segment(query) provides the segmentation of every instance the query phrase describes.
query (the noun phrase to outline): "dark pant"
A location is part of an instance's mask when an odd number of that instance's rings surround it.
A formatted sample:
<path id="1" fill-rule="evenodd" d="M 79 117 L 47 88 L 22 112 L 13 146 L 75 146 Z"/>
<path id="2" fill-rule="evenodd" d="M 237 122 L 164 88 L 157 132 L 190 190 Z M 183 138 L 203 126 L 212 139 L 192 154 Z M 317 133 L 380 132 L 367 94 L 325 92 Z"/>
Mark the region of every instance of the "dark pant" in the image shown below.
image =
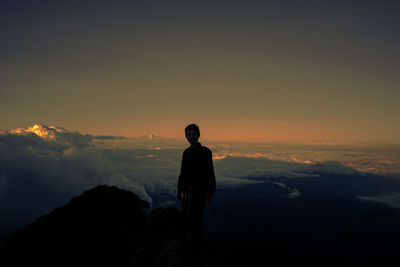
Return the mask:
<path id="1" fill-rule="evenodd" d="M 203 246 L 203 216 L 206 199 L 206 195 L 204 194 L 192 192 L 187 200 L 183 200 L 181 202 L 183 210 L 187 217 L 190 229 L 192 232 L 192 240 L 194 245 Z"/>

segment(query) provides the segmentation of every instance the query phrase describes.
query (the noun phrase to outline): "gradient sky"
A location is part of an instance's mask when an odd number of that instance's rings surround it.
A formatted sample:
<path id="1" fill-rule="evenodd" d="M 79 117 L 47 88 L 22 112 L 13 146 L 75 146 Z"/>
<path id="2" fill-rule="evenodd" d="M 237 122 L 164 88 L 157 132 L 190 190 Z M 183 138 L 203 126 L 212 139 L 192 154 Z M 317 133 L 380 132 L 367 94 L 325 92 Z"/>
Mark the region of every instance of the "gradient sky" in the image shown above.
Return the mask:
<path id="1" fill-rule="evenodd" d="M 396 1 L 121 1 L 0 1 L 0 129 L 13 129 L 39 123 L 58 126 L 83 133 L 133 136 L 151 133 L 162 136 L 183 138 L 183 129 L 189 122 L 199 123 L 204 139 L 227 141 L 237 140 L 246 141 L 365 142 L 400 143 L 400 4 Z"/>

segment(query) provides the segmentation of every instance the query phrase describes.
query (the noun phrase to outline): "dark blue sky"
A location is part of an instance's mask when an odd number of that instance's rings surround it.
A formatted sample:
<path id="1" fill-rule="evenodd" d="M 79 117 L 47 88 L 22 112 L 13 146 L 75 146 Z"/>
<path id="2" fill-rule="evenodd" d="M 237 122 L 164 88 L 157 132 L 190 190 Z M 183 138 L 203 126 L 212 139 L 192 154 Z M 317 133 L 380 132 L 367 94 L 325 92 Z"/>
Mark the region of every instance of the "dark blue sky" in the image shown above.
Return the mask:
<path id="1" fill-rule="evenodd" d="M 2 80 L 0 129 L 24 127 L 36 122 L 59 126 L 95 134 L 114 134 L 133 135 L 154 132 L 160 135 L 179 136 L 181 126 L 195 120 L 209 129 L 210 138 L 219 138 L 226 127 L 231 133 L 226 139 L 251 140 L 315 140 L 399 142 L 400 131 L 398 121 L 400 42 L 400 3 L 396 1 L 141 1 L 0 1 L 0 29 L 3 39 L 0 43 L 0 76 Z"/>

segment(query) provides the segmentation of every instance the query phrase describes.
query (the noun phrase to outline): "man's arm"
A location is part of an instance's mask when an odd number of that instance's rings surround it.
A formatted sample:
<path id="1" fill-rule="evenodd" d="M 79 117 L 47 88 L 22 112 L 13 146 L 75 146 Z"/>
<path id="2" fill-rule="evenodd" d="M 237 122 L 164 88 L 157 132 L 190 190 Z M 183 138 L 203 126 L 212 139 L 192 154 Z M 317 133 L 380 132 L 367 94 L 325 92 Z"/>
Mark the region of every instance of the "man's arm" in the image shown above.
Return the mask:
<path id="1" fill-rule="evenodd" d="M 210 149 L 207 158 L 207 162 L 208 180 L 208 187 L 207 189 L 208 201 L 211 201 L 216 190 L 216 181 L 213 163 L 212 158 L 212 153 Z"/>
<path id="2" fill-rule="evenodd" d="M 181 164 L 181 169 L 178 180 L 177 191 L 177 197 L 180 201 L 183 197 L 182 198 L 183 188 L 184 172 L 184 155 L 183 153 Z"/>

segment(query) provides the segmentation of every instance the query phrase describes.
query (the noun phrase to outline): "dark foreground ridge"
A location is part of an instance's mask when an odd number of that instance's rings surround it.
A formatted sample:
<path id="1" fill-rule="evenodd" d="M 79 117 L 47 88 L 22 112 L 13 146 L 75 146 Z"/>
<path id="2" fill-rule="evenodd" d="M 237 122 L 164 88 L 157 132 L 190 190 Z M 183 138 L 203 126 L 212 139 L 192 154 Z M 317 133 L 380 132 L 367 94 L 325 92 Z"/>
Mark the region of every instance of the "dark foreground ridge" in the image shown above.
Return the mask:
<path id="1" fill-rule="evenodd" d="M 229 257 L 221 246 L 207 236 L 205 247 L 200 251 L 187 244 L 188 231 L 183 213 L 175 208 L 160 208 L 155 210 L 146 217 L 145 209 L 149 208 L 149 204 L 129 191 L 120 189 L 114 186 L 103 185 L 84 192 L 82 195 L 72 198 L 69 203 L 56 209 L 49 214 L 39 218 L 33 223 L 11 235 L 2 245 L 0 249 L 1 266 L 56 266 L 200 266 L 233 266 L 227 261 Z"/>

